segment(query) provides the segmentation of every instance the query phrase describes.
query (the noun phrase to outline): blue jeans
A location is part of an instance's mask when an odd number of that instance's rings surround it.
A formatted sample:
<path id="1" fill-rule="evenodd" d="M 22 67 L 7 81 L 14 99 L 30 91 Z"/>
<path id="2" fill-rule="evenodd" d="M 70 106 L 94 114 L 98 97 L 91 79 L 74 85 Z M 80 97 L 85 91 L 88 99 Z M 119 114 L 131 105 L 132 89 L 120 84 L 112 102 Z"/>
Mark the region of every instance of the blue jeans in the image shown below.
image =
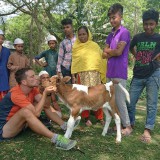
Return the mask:
<path id="1" fill-rule="evenodd" d="M 147 107 L 146 105 L 147 112 L 146 119 L 145 128 L 152 130 L 153 130 L 155 122 L 157 110 L 158 98 L 158 94 L 160 86 L 160 68 L 158 68 L 149 78 L 143 79 L 133 78 L 131 84 L 129 94 L 130 92 L 130 103 L 128 106 L 128 111 L 130 119 L 131 126 L 135 124 L 135 122 L 136 104 L 144 88 L 146 88 L 146 93 Z"/>

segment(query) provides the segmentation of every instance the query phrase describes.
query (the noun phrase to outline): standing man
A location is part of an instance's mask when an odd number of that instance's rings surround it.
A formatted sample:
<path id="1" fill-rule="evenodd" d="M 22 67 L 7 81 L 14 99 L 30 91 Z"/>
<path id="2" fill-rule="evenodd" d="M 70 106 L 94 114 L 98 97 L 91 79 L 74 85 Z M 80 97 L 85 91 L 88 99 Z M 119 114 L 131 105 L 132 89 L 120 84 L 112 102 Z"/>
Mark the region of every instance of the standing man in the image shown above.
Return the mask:
<path id="1" fill-rule="evenodd" d="M 76 39 L 76 35 L 75 37 L 73 29 L 72 20 L 70 19 L 63 19 L 61 22 L 65 34 L 65 38 L 60 44 L 58 56 L 57 70 L 57 74 L 60 76 L 61 74 L 64 78 L 64 76 L 68 76 L 72 77 L 71 74 L 71 65 L 72 51 L 72 47 Z"/>
<path id="2" fill-rule="evenodd" d="M 151 9 L 144 12 L 142 17 L 143 25 L 144 32 L 138 34 L 134 36 L 130 46 L 131 53 L 134 55 L 135 59 L 135 63 L 133 71 L 133 76 L 130 87 L 130 103 L 128 106 L 129 115 L 130 119 L 131 125 L 135 125 L 136 104 L 143 90 L 146 89 L 146 112 L 147 110 L 144 131 L 140 139 L 142 142 L 149 143 L 151 142 L 151 132 L 154 128 L 156 118 L 158 103 L 158 97 L 160 86 L 160 34 L 155 32 L 158 25 L 159 16 L 159 12 L 152 9 Z"/>
<path id="3" fill-rule="evenodd" d="M 8 91 L 10 87 L 9 86 L 9 72 L 7 68 L 7 64 L 9 56 L 10 56 L 10 52 L 9 49 L 6 48 L 2 46 L 2 45 L 4 41 L 4 34 L 2 30 L 0 30 L 0 102 L 1 100 L 7 92 Z"/>
<path id="4" fill-rule="evenodd" d="M 106 40 L 106 46 L 104 50 L 103 57 L 104 58 L 108 59 L 107 66 L 107 78 L 110 80 L 115 80 L 119 81 L 122 85 L 122 86 L 126 88 L 127 75 L 128 63 L 128 57 L 130 41 L 130 34 L 128 30 L 123 26 L 122 27 L 121 22 L 123 15 L 123 7 L 120 3 L 115 3 L 109 8 L 108 13 L 109 21 L 113 28 L 111 33 L 108 36 Z M 122 124 L 124 128 L 121 133 L 126 136 L 131 134 L 132 130 L 130 123 L 130 121 L 126 104 L 125 98 L 121 92 L 118 88 L 116 88 L 115 97 L 118 108 L 120 113 L 120 117 L 122 121 Z"/>
<path id="5" fill-rule="evenodd" d="M 37 80 L 35 74 L 35 73 L 32 69 L 28 68 L 22 68 L 15 73 L 15 78 L 18 84 L 18 85 L 12 88 L 5 96 L 0 103 L 0 140 L 4 140 L 10 138 L 12 138 L 19 134 L 27 124 L 29 128 L 30 128 L 35 132 L 40 135 L 44 136 L 50 139 L 52 141 L 51 142 L 55 144 L 57 148 L 65 150 L 69 150 L 70 149 L 76 145 L 76 141 L 74 140 L 67 139 L 64 137 L 60 135 L 54 133 L 49 130 L 42 123 L 38 118 L 43 108 L 47 95 L 55 91 L 56 89 L 55 87 L 51 86 L 47 87 L 44 91 L 42 96 L 38 90 L 35 86 L 37 86 Z M 37 103 L 36 105 L 32 105 L 35 100 Z"/>

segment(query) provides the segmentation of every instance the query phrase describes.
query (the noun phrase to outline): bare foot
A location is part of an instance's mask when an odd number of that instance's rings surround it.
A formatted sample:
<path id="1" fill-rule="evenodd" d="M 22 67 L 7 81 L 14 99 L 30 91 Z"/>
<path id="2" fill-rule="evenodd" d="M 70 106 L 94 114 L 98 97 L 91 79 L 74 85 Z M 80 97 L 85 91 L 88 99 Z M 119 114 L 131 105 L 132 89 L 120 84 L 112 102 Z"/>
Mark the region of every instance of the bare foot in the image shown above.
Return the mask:
<path id="1" fill-rule="evenodd" d="M 149 129 L 145 129 L 144 132 L 140 138 L 141 142 L 148 143 L 152 142 L 151 141 L 151 137 L 150 130 Z"/>
<path id="2" fill-rule="evenodd" d="M 125 136 L 129 136 L 131 134 L 133 130 L 131 126 L 129 126 L 124 129 L 122 129 L 122 135 Z"/>

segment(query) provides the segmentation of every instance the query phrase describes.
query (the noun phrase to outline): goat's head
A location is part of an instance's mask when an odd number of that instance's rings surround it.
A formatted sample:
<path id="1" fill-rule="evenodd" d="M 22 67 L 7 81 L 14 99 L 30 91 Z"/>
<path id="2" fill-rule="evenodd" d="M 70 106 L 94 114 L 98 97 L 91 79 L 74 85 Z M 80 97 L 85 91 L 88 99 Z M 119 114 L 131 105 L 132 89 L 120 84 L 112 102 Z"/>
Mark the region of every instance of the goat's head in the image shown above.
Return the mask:
<path id="1" fill-rule="evenodd" d="M 57 76 L 52 76 L 51 79 L 52 82 L 56 83 L 56 85 L 65 84 L 72 78 L 68 76 L 63 77 L 59 76 L 55 75 Z"/>
<path id="2" fill-rule="evenodd" d="M 45 88 L 49 86 L 56 86 L 56 78 L 54 76 L 52 77 L 51 78 L 47 80 L 47 79 L 41 83 L 41 85 L 44 89 Z"/>
<path id="3" fill-rule="evenodd" d="M 42 83 L 42 85 L 44 88 L 50 86 L 57 86 L 58 85 L 67 83 L 67 82 L 72 78 L 68 76 L 62 77 L 55 75 L 56 76 L 52 76 L 47 82 L 47 80 Z"/>

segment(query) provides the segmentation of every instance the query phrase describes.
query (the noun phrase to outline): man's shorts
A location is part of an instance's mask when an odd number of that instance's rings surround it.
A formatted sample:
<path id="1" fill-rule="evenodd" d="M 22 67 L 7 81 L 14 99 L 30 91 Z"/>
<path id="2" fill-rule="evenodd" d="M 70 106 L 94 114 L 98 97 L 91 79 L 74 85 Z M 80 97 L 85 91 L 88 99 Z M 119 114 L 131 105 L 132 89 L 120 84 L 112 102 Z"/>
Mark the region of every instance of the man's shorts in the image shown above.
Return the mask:
<path id="1" fill-rule="evenodd" d="M 5 123 L 0 123 L 0 141 L 4 140 L 3 136 L 2 138 L 3 130 L 3 126 L 7 123 L 3 122 Z"/>
<path id="2" fill-rule="evenodd" d="M 10 140 L 12 138 L 3 138 L 2 136 L 3 132 L 3 128 L 6 123 L 5 121 L 4 123 L 0 123 L 0 142 L 3 141 Z"/>

